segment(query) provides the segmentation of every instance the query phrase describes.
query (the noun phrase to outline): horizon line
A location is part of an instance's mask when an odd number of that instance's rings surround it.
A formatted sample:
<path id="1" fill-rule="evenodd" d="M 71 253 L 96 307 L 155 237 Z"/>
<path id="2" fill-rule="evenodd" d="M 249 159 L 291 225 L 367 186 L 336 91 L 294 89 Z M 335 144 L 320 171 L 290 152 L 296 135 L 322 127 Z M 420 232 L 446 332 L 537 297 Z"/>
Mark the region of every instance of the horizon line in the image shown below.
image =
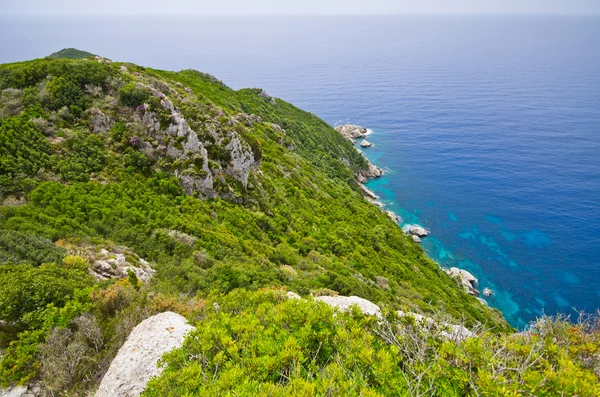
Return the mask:
<path id="1" fill-rule="evenodd" d="M 129 17 L 236 17 L 324 17 L 347 16 L 376 16 L 380 17 L 407 16 L 591 16 L 600 16 L 600 12 L 583 13 L 579 12 L 447 12 L 443 13 L 425 12 L 417 12 L 415 13 L 255 13 L 242 13 L 238 14 L 224 13 L 191 13 L 193 14 L 165 13 L 79 13 L 0 13 L 0 17 L 109 17 L 116 17 L 120 16 Z"/>

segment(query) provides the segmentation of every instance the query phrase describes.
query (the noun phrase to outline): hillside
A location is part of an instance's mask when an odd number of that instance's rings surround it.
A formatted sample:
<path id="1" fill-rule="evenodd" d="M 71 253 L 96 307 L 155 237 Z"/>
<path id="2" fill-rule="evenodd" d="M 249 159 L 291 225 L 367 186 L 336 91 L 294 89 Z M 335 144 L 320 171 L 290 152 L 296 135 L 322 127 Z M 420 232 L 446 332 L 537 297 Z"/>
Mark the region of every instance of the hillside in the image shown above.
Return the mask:
<path id="1" fill-rule="evenodd" d="M 132 328 L 149 315 L 171 310 L 223 334 L 213 336 L 206 327 L 200 337 L 220 340 L 207 358 L 212 363 L 201 371 L 217 371 L 222 360 L 234 362 L 242 347 L 222 350 L 226 340 L 244 340 L 237 334 L 243 324 L 253 324 L 269 335 L 269 323 L 295 336 L 272 334 L 271 349 L 248 352 L 256 358 L 289 342 L 294 354 L 257 365 L 266 372 L 239 393 L 259 393 L 263 383 L 276 384 L 282 378 L 267 369 L 283 365 L 286 376 L 319 380 L 320 372 L 330 373 L 330 382 L 342 382 L 343 368 L 360 372 L 355 362 L 335 367 L 328 357 L 341 357 L 344 341 L 329 328 L 342 321 L 349 346 L 370 350 L 355 360 L 379 361 L 399 371 L 403 364 L 388 356 L 398 352 L 373 335 L 374 322 L 357 313 L 334 317 L 332 310 L 309 299 L 324 295 L 355 295 L 378 304 L 393 317 L 397 310 L 424 314 L 498 335 L 512 331 L 500 314 L 469 295 L 380 209 L 364 199 L 356 179 L 372 176 L 368 163 L 345 138 L 320 119 L 258 89 L 233 90 L 212 76 L 192 70 L 173 72 L 85 57 L 76 60 L 51 57 L 0 66 L 0 241 L 0 384 L 39 383 L 56 393 L 83 395 L 97 384 Z M 204 384 L 177 389 L 177 372 L 166 371 L 164 383 L 155 383 L 149 395 L 222 393 L 247 378 L 245 364 L 231 367 L 220 378 L 231 386 Z M 348 394 L 377 389 L 372 377 L 391 376 L 384 367 L 361 379 Z M 308 299 L 294 308 L 281 302 L 280 291 L 293 291 Z M 193 372 L 196 365 L 177 353 L 167 362 Z M 301 386 L 306 395 L 324 392 L 325 385 Z M 594 374 L 573 361 L 588 383 Z M 314 355 L 312 364 L 305 360 L 309 350 Z M 379 391 L 390 394 L 398 385 Z M 296 325 L 284 325 L 288 315 Z M 311 324 L 302 334 L 302 324 Z M 234 324 L 237 314 L 243 323 Z"/>

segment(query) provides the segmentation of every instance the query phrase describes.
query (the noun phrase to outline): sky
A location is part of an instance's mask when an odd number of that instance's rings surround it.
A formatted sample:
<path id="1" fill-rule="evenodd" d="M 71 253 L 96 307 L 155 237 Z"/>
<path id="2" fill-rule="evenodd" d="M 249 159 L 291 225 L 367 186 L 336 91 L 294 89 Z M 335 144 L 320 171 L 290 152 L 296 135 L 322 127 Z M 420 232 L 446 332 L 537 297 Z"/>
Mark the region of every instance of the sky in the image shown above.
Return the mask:
<path id="1" fill-rule="evenodd" d="M 477 14 L 515 13 L 534 14 L 600 14 L 600 0 L 210 0 L 106 0 L 98 1 L 74 0 L 0 0 L 0 15 L 130 15 L 134 14 L 143 15 L 152 14 L 161 15 L 257 15 L 356 14 L 360 15 L 373 14 Z"/>

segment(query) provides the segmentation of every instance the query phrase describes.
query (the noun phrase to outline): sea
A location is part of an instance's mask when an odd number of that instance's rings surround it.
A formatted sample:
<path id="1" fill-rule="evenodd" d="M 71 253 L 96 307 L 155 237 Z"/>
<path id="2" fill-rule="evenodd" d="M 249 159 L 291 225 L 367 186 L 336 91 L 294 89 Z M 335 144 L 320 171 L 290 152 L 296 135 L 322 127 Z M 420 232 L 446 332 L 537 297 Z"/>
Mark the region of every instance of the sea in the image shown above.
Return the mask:
<path id="1" fill-rule="evenodd" d="M 43 57 L 65 47 L 77 47 L 112 59 L 168 70 L 195 69 L 213 74 L 233 88 L 258 87 L 319 116 L 331 124 L 353 123 L 369 128 L 372 147 L 364 149 L 364 155 L 387 171 L 383 177 L 367 184 L 388 208 L 402 217 L 404 223 L 418 223 L 432 232 L 421 244 L 429 256 L 445 268 L 454 266 L 468 270 L 479 279 L 479 289 L 491 288 L 495 295 L 485 298 L 489 305 L 499 309 L 513 326 L 522 329 L 538 316 L 564 313 L 575 319 L 581 313 L 592 313 L 600 309 L 600 16 L 481 15 L 421 16 L 258 17 L 0 17 L 0 63 Z"/>

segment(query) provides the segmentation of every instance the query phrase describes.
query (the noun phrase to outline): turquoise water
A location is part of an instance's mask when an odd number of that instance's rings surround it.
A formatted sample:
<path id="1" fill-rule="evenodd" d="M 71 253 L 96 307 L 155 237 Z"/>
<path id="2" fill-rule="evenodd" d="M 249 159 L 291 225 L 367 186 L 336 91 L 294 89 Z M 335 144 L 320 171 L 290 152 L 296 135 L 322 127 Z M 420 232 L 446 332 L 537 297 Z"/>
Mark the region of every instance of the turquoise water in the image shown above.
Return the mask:
<path id="1" fill-rule="evenodd" d="M 489 287 L 497 293 L 487 301 L 501 310 L 513 325 L 520 327 L 542 313 L 594 311 L 600 307 L 600 19 L 589 17 L 419 17 L 225 19 L 70 19 L 6 20 L 1 23 L 0 62 L 7 62 L 42 56 L 64 47 L 77 47 L 118 60 L 127 60 L 149 66 L 174 70 L 193 68 L 212 73 L 234 88 L 261 87 L 335 124 L 351 122 L 373 129 L 369 140 L 376 145 L 365 150 L 365 155 L 387 170 L 385 177 L 368 183 L 387 206 L 407 222 L 423 224 L 433 234 L 422 242 L 425 249 L 440 265 L 464 267 L 480 279 L 480 288 Z"/>

